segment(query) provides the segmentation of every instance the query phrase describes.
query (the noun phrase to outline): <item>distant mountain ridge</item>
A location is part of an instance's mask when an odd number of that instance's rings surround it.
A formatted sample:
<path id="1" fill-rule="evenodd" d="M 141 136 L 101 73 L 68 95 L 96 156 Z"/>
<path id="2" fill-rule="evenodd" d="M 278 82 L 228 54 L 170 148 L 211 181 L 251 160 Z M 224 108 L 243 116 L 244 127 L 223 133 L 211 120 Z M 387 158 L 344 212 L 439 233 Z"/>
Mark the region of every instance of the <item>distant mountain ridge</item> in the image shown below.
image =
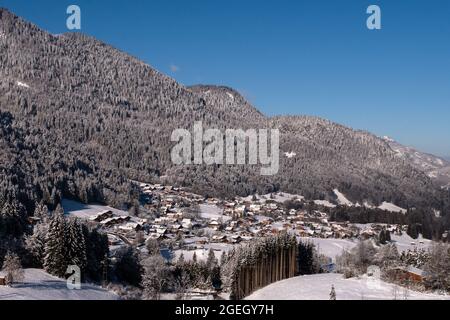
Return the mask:
<path id="1" fill-rule="evenodd" d="M 0 9 L 0 51 L 0 110 L 12 113 L 14 120 L 5 129 L 13 126 L 21 138 L 20 143 L 9 140 L 10 151 L 30 162 L 28 166 L 17 167 L 17 174 L 4 176 L 4 188 L 11 188 L 12 181 L 23 181 L 24 197 L 34 193 L 51 199 L 52 189 L 61 190 L 62 195 L 91 200 L 105 199 L 110 202 L 129 180 L 151 181 L 163 178 L 170 183 L 189 187 L 202 194 L 231 197 L 237 195 L 264 194 L 280 190 L 303 195 L 310 199 L 337 200 L 333 190 L 338 189 L 354 203 L 369 203 L 377 206 L 386 201 L 405 208 L 416 205 L 441 208 L 444 194 L 423 171 L 411 165 L 408 159 L 399 158 L 387 142 L 367 132 L 356 131 L 324 119 L 302 116 L 266 117 L 234 90 L 226 87 L 206 85 L 186 87 L 135 58 L 95 39 L 78 33 L 54 36 L 25 21 L 6 10 Z M 280 146 L 280 170 L 276 176 L 269 177 L 259 176 L 259 166 L 226 166 L 222 165 L 174 166 L 170 158 L 170 133 L 177 128 L 190 129 L 195 121 L 203 121 L 204 127 L 219 128 L 277 128 L 281 131 Z M 30 151 L 25 155 L 20 144 L 29 147 Z"/>
<path id="2" fill-rule="evenodd" d="M 418 169 L 424 172 L 432 179 L 438 183 L 442 187 L 450 186 L 450 161 L 449 161 L 442 157 L 440 157 L 419 151 L 411 147 L 404 146 L 400 144 L 394 140 L 388 137 L 383 137 L 383 138 L 397 154 L 397 156 L 404 159 L 410 163 Z"/>

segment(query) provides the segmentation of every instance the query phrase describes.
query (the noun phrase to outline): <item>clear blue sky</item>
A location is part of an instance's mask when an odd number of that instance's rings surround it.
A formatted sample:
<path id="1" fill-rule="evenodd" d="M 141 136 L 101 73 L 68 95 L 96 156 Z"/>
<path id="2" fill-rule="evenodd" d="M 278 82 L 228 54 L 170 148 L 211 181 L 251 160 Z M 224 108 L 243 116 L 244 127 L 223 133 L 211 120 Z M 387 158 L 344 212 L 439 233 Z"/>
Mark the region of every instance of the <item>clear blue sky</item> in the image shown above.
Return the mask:
<path id="1" fill-rule="evenodd" d="M 226 85 L 238 89 L 265 114 L 300 114 L 317 115 L 359 129 L 364 129 L 379 135 L 388 135 L 405 144 L 440 155 L 450 155 L 450 0 L 331 0 L 327 1 L 313 0 L 226 0 L 131 0 L 127 1 L 77 0 L 0 0 L 0 5 L 54 33 L 66 32 L 66 9 L 69 4 L 78 4 L 82 11 L 82 32 L 98 38 L 138 57 L 186 85 L 201 83 Z M 366 28 L 366 9 L 371 4 L 379 4 L 382 10 L 382 31 L 371 31 Z"/>

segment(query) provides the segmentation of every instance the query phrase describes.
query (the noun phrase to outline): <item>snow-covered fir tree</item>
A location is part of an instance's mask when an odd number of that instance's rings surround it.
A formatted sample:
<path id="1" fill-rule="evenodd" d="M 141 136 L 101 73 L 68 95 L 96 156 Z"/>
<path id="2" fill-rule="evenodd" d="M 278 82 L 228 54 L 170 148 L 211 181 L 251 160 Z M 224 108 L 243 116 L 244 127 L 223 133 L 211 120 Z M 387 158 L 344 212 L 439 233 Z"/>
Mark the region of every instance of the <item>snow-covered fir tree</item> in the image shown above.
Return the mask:
<path id="1" fill-rule="evenodd" d="M 87 263 L 85 239 L 83 233 L 81 225 L 77 219 L 71 219 L 65 223 L 66 234 L 66 238 L 65 236 L 67 254 L 66 261 L 67 265 L 76 265 L 82 270 L 86 267 Z"/>
<path id="2" fill-rule="evenodd" d="M 45 223 L 48 221 L 49 217 L 49 212 L 47 206 L 41 202 L 41 203 L 35 205 L 34 217 L 40 219 L 40 222 Z"/>
<path id="3" fill-rule="evenodd" d="M 30 257 L 31 262 L 30 262 L 32 266 L 39 268 L 43 266 L 45 254 L 45 247 L 47 235 L 49 229 L 49 225 L 45 223 L 40 223 L 33 227 L 33 234 L 26 237 L 25 240 L 25 247 Z"/>
<path id="4" fill-rule="evenodd" d="M 45 270 L 51 274 L 61 277 L 65 275 L 68 266 L 67 261 L 66 234 L 65 220 L 63 214 L 64 214 L 62 209 L 59 205 L 54 213 L 52 218 L 50 224 L 46 240 L 44 259 L 44 266 Z"/>
<path id="5" fill-rule="evenodd" d="M 15 283 L 23 281 L 24 277 L 24 272 L 21 264 L 20 259 L 17 254 L 9 252 L 5 257 L 3 265 L 2 270 L 6 275 L 5 277 L 7 285 L 11 285 Z"/>

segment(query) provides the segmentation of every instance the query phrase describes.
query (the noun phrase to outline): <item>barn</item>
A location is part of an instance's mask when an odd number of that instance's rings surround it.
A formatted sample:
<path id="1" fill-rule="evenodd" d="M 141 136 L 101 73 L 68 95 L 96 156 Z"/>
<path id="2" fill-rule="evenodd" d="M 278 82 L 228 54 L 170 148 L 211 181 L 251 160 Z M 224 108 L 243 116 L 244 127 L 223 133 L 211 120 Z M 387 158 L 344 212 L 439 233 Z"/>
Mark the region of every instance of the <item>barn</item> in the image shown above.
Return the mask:
<path id="1" fill-rule="evenodd" d="M 395 269 L 396 275 L 400 280 L 405 281 L 409 281 L 415 283 L 423 283 L 427 275 L 425 271 L 418 268 L 411 266 L 407 266 L 409 267 L 399 267 Z"/>

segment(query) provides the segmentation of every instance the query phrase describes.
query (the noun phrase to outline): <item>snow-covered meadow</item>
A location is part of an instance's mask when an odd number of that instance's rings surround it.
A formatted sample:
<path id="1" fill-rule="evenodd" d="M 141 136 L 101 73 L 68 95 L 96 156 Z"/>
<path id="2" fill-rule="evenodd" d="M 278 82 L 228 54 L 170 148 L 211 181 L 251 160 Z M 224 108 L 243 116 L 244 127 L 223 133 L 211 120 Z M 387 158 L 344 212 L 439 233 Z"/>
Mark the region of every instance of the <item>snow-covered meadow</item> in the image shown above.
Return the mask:
<path id="1" fill-rule="evenodd" d="M 222 219 L 223 222 L 227 221 L 231 219 L 232 218 L 228 216 L 223 214 L 223 209 L 222 209 L 215 205 L 207 204 L 201 204 L 199 205 L 200 209 L 200 217 L 204 219 L 213 219 L 217 220 Z"/>
<path id="2" fill-rule="evenodd" d="M 66 199 L 62 199 L 62 206 L 66 215 L 68 215 L 82 219 L 88 219 L 92 216 L 96 215 L 101 212 L 109 210 L 109 211 L 118 216 L 130 215 L 127 211 L 120 210 L 107 206 L 96 204 L 84 204 L 80 202 Z"/>
<path id="3" fill-rule="evenodd" d="M 119 300 L 118 296 L 97 286 L 83 283 L 80 290 L 71 290 L 67 288 L 66 280 L 52 276 L 40 269 L 25 269 L 23 283 L 13 285 L 12 287 L 0 286 L 0 300 Z"/>
<path id="4" fill-rule="evenodd" d="M 246 298 L 246 300 L 329 300 L 332 285 L 334 285 L 336 293 L 337 300 L 402 300 L 406 299 L 411 300 L 450 300 L 450 296 L 437 294 L 423 293 L 406 289 L 380 280 L 375 280 L 366 276 L 359 278 L 354 278 L 346 279 L 340 274 L 331 273 L 329 274 L 323 274 L 303 276 L 288 279 L 274 283 L 255 292 Z"/>

